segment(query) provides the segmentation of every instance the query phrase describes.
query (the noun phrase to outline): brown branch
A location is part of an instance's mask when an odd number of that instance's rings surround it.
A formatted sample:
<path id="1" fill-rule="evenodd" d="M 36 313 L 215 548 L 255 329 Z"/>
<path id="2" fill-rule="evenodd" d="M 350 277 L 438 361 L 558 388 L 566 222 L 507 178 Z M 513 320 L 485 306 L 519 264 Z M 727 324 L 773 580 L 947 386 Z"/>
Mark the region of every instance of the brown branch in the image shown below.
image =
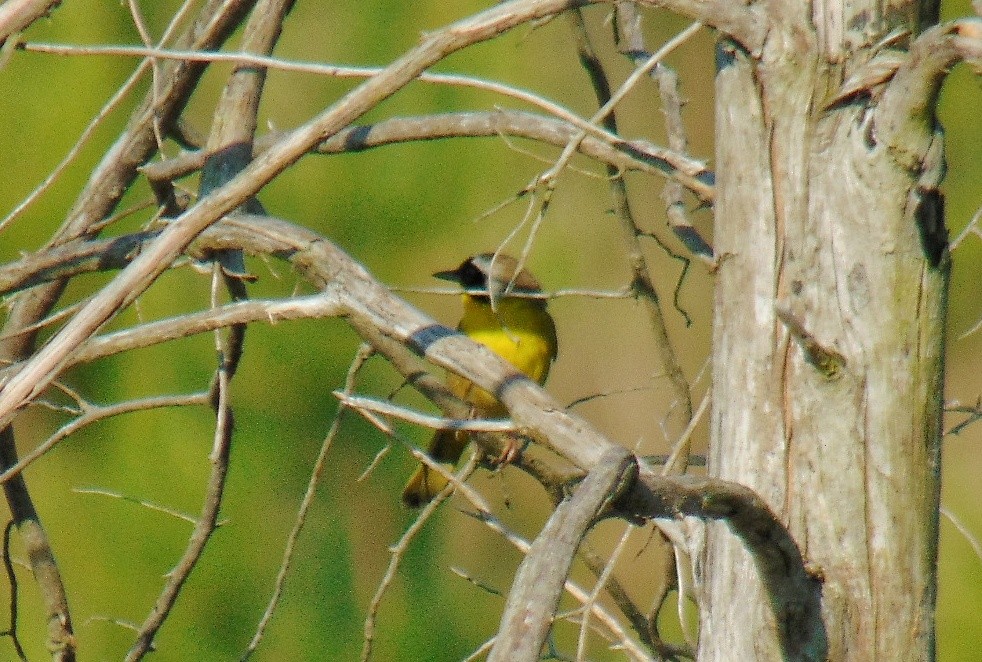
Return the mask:
<path id="1" fill-rule="evenodd" d="M 320 319 L 339 316 L 343 311 L 339 303 L 322 294 L 279 300 L 258 300 L 232 303 L 212 309 L 151 322 L 93 338 L 87 342 L 74 354 L 65 369 L 128 351 L 143 348 L 241 323 L 263 322 L 273 324 L 286 320 L 307 319 Z M 23 364 L 15 363 L 0 369 L 0 380 L 15 372 Z"/>
<path id="2" fill-rule="evenodd" d="M 635 297 L 641 299 L 648 316 L 655 346 L 664 371 L 668 377 L 674 401 L 666 419 L 668 439 L 673 445 L 672 461 L 664 466 L 662 474 L 684 473 L 687 468 L 691 442 L 685 433 L 692 419 L 691 389 L 682 371 L 668 335 L 659 299 L 639 239 L 642 233 L 632 212 L 627 195 L 626 183 L 619 173 L 609 172 L 611 192 L 633 276 L 632 287 Z M 657 617 L 676 583 L 677 552 L 669 544 L 663 525 L 658 525 L 659 535 L 654 538 L 657 554 L 652 573 L 655 590 L 653 607 L 645 627 L 641 630 L 661 653 L 668 647 L 662 640 L 657 625 Z M 651 57 L 645 47 L 640 18 L 634 6 L 628 3 L 618 3 L 616 7 L 615 36 L 618 40 L 618 48 L 639 67 Z M 599 104 L 607 104 L 610 95 L 605 73 L 593 51 L 581 20 L 576 27 L 581 58 L 590 76 Z M 685 151 L 684 133 L 672 130 L 671 109 L 667 108 L 668 135 L 677 149 Z M 678 303 L 678 295 L 689 261 L 683 257 L 684 267 L 675 289 L 675 308 L 684 313 Z M 669 199 L 681 205 L 681 188 L 668 181 L 665 189 L 669 196 L 678 196 L 678 200 Z M 664 65 L 659 63 L 650 74 L 660 81 L 659 71 L 665 71 Z M 610 115 L 608 127 L 616 132 L 615 117 Z M 656 241 L 672 255 L 657 237 Z"/>
<path id="3" fill-rule="evenodd" d="M 224 185 L 245 168 L 251 159 L 258 118 L 258 111 L 266 76 L 266 68 L 241 66 L 234 69 L 227 82 L 213 115 L 212 129 L 206 147 L 206 158 L 200 182 L 200 197 L 206 196 L 214 189 Z M 293 5 L 293 0 L 259 0 L 244 29 L 242 51 L 270 55 L 281 33 L 283 21 Z M 255 279 L 247 273 L 242 251 L 222 251 L 215 255 L 227 290 L 235 302 L 249 298 L 245 282 Z M 230 378 L 234 376 L 243 352 L 246 330 L 245 324 L 236 324 L 229 328 L 222 355 Z M 253 213 L 264 213 L 264 209 L 255 197 L 249 196 L 240 208 Z M 166 200 L 172 200 L 174 195 L 167 193 Z"/>
<path id="4" fill-rule="evenodd" d="M 14 293 L 39 285 L 73 277 L 82 274 L 123 268 L 133 259 L 145 242 L 156 236 L 156 231 L 136 233 L 115 238 L 86 241 L 76 240 L 27 255 L 18 260 L 0 265 L 0 295 Z"/>

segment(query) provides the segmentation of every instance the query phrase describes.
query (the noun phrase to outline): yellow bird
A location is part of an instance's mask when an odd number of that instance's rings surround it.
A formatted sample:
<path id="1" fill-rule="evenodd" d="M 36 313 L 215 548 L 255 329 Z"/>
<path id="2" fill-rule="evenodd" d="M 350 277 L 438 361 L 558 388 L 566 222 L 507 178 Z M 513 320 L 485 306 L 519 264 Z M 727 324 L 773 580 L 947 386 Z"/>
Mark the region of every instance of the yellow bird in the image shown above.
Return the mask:
<path id="1" fill-rule="evenodd" d="M 518 271 L 518 260 L 503 254 L 482 253 L 469 258 L 454 270 L 438 272 L 434 277 L 459 283 L 466 291 L 462 294 L 463 314 L 458 329 L 476 342 L 486 346 L 509 362 L 531 379 L 543 385 L 558 350 L 554 321 L 547 311 L 546 299 L 515 296 L 542 292 L 539 283 L 530 272 L 524 269 Z M 447 385 L 456 396 L 472 404 L 475 415 L 485 418 L 507 417 L 507 410 L 494 396 L 459 376 L 450 373 Z M 447 485 L 447 479 L 422 464 L 404 488 L 403 501 L 408 507 L 419 507 L 428 502 Z M 469 440 L 466 431 L 436 431 L 428 452 L 436 460 L 452 466 L 460 457 Z"/>

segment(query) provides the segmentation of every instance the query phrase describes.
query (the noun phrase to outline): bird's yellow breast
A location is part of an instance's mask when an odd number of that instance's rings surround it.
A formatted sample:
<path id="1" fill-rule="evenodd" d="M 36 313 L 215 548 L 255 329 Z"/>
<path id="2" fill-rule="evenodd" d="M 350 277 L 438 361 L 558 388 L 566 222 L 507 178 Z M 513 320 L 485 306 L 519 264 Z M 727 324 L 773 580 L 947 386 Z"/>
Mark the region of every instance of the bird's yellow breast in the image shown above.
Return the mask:
<path id="1" fill-rule="evenodd" d="M 498 301 L 494 311 L 486 299 L 482 299 L 465 294 L 463 298 L 464 312 L 458 329 L 475 341 L 488 347 L 530 378 L 541 384 L 545 382 L 552 362 L 556 355 L 558 348 L 554 323 L 541 301 L 521 298 L 503 298 Z M 460 376 L 451 375 L 448 380 L 451 390 L 459 397 L 472 403 L 486 416 L 498 416 L 504 413 L 504 409 L 493 396 Z"/>

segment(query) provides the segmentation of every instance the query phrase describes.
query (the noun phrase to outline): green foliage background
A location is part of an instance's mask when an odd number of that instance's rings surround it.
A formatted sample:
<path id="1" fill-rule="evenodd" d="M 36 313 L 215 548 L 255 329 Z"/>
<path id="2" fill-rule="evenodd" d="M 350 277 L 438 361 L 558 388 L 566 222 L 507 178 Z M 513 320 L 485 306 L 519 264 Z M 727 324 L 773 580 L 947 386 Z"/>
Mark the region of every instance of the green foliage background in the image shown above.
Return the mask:
<path id="1" fill-rule="evenodd" d="M 358 343 L 341 322 L 302 322 L 250 328 L 243 365 L 233 385 L 237 432 L 222 525 L 158 639 L 155 660 L 236 660 L 250 639 L 270 593 L 287 535 L 319 447 L 337 407 L 333 398 Z M 26 473 L 67 582 L 83 659 L 118 659 L 130 645 L 133 632 L 111 621 L 141 622 L 187 542 L 189 524 L 124 500 L 76 492 L 76 488 L 97 487 L 195 514 L 208 473 L 213 420 L 210 411 L 185 409 L 139 414 L 96 425 L 69 439 Z M 269 212 L 327 234 L 392 286 L 427 286 L 431 271 L 456 265 L 466 254 L 496 246 L 523 216 L 524 200 L 484 219 L 483 212 L 508 199 L 549 165 L 533 155 L 555 158 L 556 150 L 517 141 L 474 139 L 391 147 L 352 155 L 305 158 L 260 195 Z M 357 659 L 365 611 L 389 560 L 388 551 L 414 516 L 400 507 L 398 493 L 413 464 L 404 449 L 396 446 L 365 482 L 355 480 L 387 441 L 367 424 L 348 416 L 330 458 L 277 615 L 255 659 Z M 381 608 L 375 659 L 461 659 L 494 633 L 503 599 L 448 571 L 451 566 L 504 592 L 520 558 L 516 551 L 451 505 L 416 540 Z M 666 410 L 640 313 L 630 302 L 563 298 L 553 303 L 562 349 L 549 389 L 566 402 L 596 392 L 616 392 L 577 410 L 609 434 L 646 452 L 665 452 L 656 423 Z M 121 57 L 64 57 L 18 52 L 0 74 L 0 214 L 9 211 L 42 180 L 138 62 Z M 481 2 L 365 2 L 297 3 L 276 53 L 281 58 L 355 65 L 384 65 L 416 43 L 420 34 L 483 8 Z M 567 173 L 533 254 L 533 267 L 548 287 L 618 288 L 628 277 L 603 178 Z M 459 53 L 437 68 L 515 83 L 589 116 L 596 105 L 564 20 L 559 20 Z M 75 370 L 64 380 L 94 402 L 205 389 L 214 368 L 214 340 L 206 335 Z M 982 645 L 982 561 L 947 521 L 942 526 L 940 660 L 975 660 Z M 982 134 L 979 79 L 957 70 L 945 89 L 941 115 L 949 136 L 948 213 L 954 235 L 980 206 Z M 147 85 L 107 120 L 60 181 L 0 237 L 0 257 L 5 261 L 45 243 Z M 982 242 L 968 238 L 958 252 L 952 294 L 949 399 L 971 402 L 982 392 L 979 361 L 982 333 L 958 339 L 981 315 Z M 25 40 L 80 44 L 139 44 L 139 37 L 122 4 L 74 0 L 25 33 Z M 266 86 L 260 127 L 291 128 L 325 107 L 357 82 L 273 71 Z M 703 33 L 671 58 L 682 74 L 692 154 L 709 159 L 712 153 L 712 36 Z M 976 485 L 981 424 L 947 441 L 944 503 L 976 534 L 982 533 L 982 509 Z M 186 268 L 168 274 L 111 328 L 207 306 L 209 279 Z M 695 324 L 686 330 L 680 314 L 668 313 L 688 376 L 699 373 L 709 349 L 710 277 L 697 265 L 680 295 Z M 388 101 L 364 120 L 516 104 L 473 90 L 417 84 Z M 477 479 L 500 504 L 507 493 L 514 505 L 503 513 L 511 526 L 531 537 L 547 514 L 532 484 L 508 471 L 504 481 Z M 648 83 L 635 92 L 620 113 L 622 134 L 663 141 L 656 89 Z M 20 566 L 20 635 L 32 659 L 44 659 L 39 602 L 28 572 Z M 645 226 L 670 242 L 658 198 L 662 181 L 631 175 L 632 201 Z M 256 297 L 289 295 L 298 280 L 284 265 L 253 261 Z M 204 132 L 229 67 L 212 68 L 186 115 Z M 643 534 L 630 545 L 619 572 L 644 603 L 649 556 Z M 36 407 L 17 421 L 21 451 L 41 442 L 64 418 Z M 587 10 L 595 41 L 616 80 L 623 80 L 630 66 L 612 51 L 604 6 Z M 361 391 L 386 395 L 400 383 L 384 365 L 373 363 L 360 383 Z M 651 244 L 650 253 L 666 303 L 681 268 Z M 153 34 L 158 36 L 179 3 L 157 0 L 142 7 Z M 450 324 L 456 313 L 455 300 L 409 293 L 409 298 Z M 658 44 L 685 24 L 660 14 L 648 17 L 650 44 Z M 99 274 L 73 284 L 65 301 L 81 298 L 111 277 Z M 150 198 L 142 182 L 128 194 L 123 207 Z M 146 214 L 126 220 L 112 231 L 127 232 L 146 220 Z M 618 531 L 608 527 L 594 543 L 608 549 Z M 945 7 L 949 17 L 971 13 L 967 1 Z M 707 211 L 692 213 L 702 232 L 712 232 Z M 621 659 L 597 642 L 593 659 Z M 567 626 L 558 641 L 568 651 L 576 628 Z M 13 656 L 9 641 L 0 638 L 0 659 Z M 400 401 L 419 406 L 419 400 L 401 392 Z M 403 429 L 421 443 L 426 433 Z M 598 167 L 576 163 L 596 176 Z"/>

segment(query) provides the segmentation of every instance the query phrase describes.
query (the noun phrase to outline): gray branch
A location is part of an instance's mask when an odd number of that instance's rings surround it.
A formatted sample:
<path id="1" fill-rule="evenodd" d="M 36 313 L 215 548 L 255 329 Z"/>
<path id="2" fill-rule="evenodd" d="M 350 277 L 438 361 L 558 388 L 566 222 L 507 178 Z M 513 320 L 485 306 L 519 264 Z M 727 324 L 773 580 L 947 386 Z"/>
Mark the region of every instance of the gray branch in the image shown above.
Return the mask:
<path id="1" fill-rule="evenodd" d="M 627 453 L 565 408 L 492 351 L 439 324 L 398 297 L 329 240 L 301 226 L 264 216 L 236 215 L 206 230 L 194 245 L 200 250 L 241 249 L 252 254 L 274 255 L 289 261 L 307 280 L 324 291 L 323 299 L 308 307 L 300 306 L 279 311 L 284 317 L 343 315 L 356 331 L 388 357 L 407 347 L 432 363 L 463 376 L 502 400 L 522 433 L 545 446 L 582 471 L 593 470 L 606 454 Z M 662 477 L 646 467 L 616 504 L 616 513 L 630 519 L 694 517 L 725 522 L 748 547 L 769 593 L 786 652 L 824 650 L 825 636 L 818 605 L 822 585 L 806 570 L 804 561 L 789 533 L 761 499 L 748 488 L 724 481 L 683 476 Z M 170 337 L 262 317 L 267 302 L 236 303 L 217 313 L 209 311 L 191 319 L 156 322 L 160 327 L 144 334 L 126 331 L 88 342 L 72 358 L 89 360 L 129 347 L 141 346 L 150 337 Z M 425 384 L 413 362 L 394 363 L 412 385 Z M 558 485 L 545 486 L 555 494 Z"/>
<path id="2" fill-rule="evenodd" d="M 346 128 L 315 146 L 311 153 L 334 154 L 354 152 L 402 143 L 456 138 L 509 136 L 530 139 L 564 148 L 579 132 L 578 128 L 561 120 L 530 112 L 499 109 L 493 111 L 448 113 L 414 117 L 391 118 L 368 125 L 357 125 Z M 610 143 L 593 136 L 586 136 L 577 147 L 582 154 L 620 170 L 631 170 L 663 175 L 687 187 L 704 203 L 711 203 L 714 196 L 713 175 L 703 162 L 641 140 L 618 140 Z M 171 159 L 143 166 L 142 171 L 152 182 L 166 183 L 200 170 L 207 156 L 203 150 L 185 152 Z M 282 132 L 271 132 L 256 141 L 256 156 L 270 149 L 288 134 Z"/>
<path id="3" fill-rule="evenodd" d="M 549 632 L 576 552 L 589 529 L 608 509 L 610 504 L 625 486 L 632 481 L 637 469 L 634 457 L 624 449 L 615 446 L 608 449 L 571 496 L 563 500 L 552 514 L 532 545 L 515 576 L 495 643 L 488 658 L 489 662 L 534 662 L 539 660 L 542 647 Z"/>

